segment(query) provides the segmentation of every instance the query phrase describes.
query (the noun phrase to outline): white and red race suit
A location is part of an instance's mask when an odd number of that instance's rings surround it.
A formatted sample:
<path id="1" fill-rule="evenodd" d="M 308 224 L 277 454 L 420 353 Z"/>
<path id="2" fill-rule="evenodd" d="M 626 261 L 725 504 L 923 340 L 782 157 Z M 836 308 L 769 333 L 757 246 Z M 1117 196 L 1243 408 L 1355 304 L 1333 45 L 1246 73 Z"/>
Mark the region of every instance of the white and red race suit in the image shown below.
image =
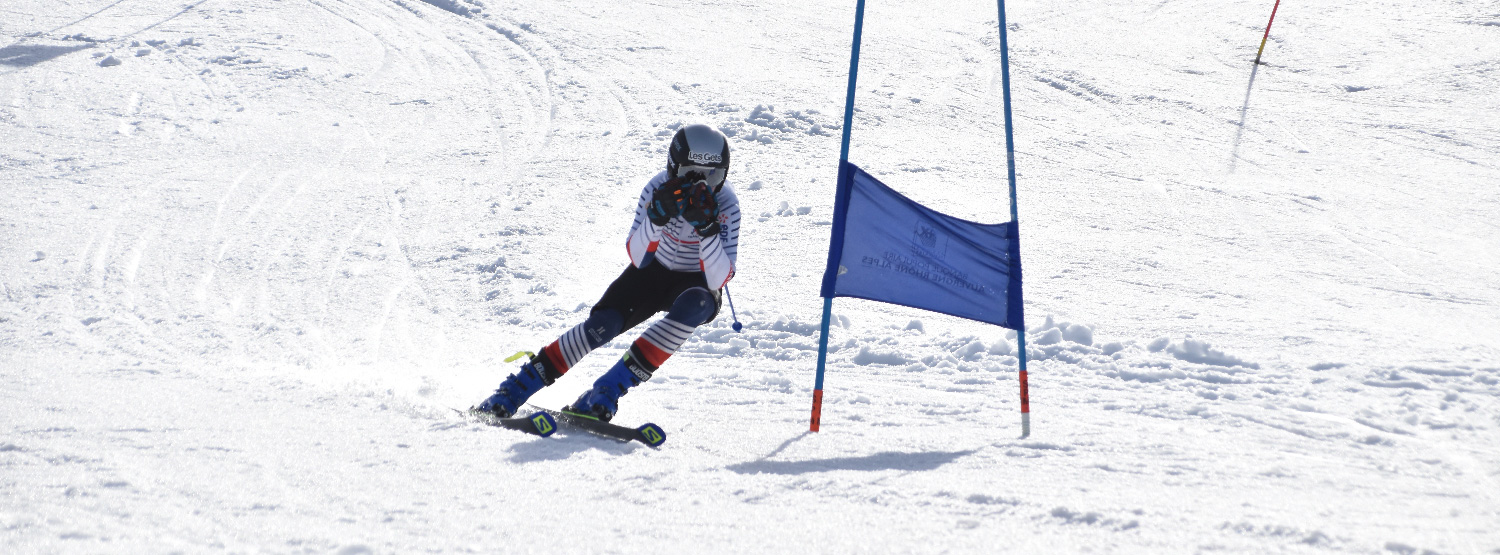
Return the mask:
<path id="1" fill-rule="evenodd" d="M 642 268 L 654 261 L 669 270 L 685 272 L 703 272 L 708 285 L 715 290 L 721 288 L 734 276 L 741 216 L 737 198 L 727 180 L 724 185 L 715 195 L 719 209 L 718 220 L 722 230 L 717 234 L 701 238 L 695 229 L 680 216 L 674 217 L 664 227 L 652 224 L 647 215 L 647 208 L 656 190 L 670 178 L 664 170 L 651 179 L 642 191 L 627 242 L 627 251 L 635 268 Z"/>

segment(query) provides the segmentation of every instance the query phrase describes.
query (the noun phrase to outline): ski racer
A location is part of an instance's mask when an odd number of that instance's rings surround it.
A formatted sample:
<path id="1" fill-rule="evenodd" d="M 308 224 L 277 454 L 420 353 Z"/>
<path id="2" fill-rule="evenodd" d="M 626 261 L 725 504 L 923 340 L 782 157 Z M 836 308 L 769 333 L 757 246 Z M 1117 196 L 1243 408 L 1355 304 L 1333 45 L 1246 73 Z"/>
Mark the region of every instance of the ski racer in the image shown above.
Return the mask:
<path id="1" fill-rule="evenodd" d="M 645 382 L 702 325 L 713 320 L 721 307 L 721 289 L 734 276 L 741 217 L 736 196 L 726 182 L 731 153 L 725 135 L 707 125 L 695 124 L 678 128 L 669 146 L 666 170 L 651 178 L 642 191 L 625 247 L 631 262 L 591 309 L 588 318 L 542 349 L 499 385 L 495 393 L 475 408 L 503 418 L 513 416 L 531 395 L 566 374 L 582 357 L 663 310 L 666 316 L 647 327 L 616 364 L 595 381 L 592 387 L 564 410 L 608 422 L 618 410 L 618 399 L 631 388 Z"/>

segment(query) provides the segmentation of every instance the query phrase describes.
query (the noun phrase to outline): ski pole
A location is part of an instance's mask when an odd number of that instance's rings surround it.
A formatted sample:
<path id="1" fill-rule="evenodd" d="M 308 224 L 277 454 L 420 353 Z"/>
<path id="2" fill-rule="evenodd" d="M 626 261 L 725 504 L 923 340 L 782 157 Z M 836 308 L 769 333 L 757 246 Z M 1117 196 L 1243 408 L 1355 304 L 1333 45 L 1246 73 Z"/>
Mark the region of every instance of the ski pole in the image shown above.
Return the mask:
<path id="1" fill-rule="evenodd" d="M 743 325 L 738 321 L 732 301 L 732 297 L 729 292 L 726 284 L 723 288 L 727 299 L 731 309 L 732 321 L 733 319 L 732 329 L 736 332 L 741 332 Z"/>

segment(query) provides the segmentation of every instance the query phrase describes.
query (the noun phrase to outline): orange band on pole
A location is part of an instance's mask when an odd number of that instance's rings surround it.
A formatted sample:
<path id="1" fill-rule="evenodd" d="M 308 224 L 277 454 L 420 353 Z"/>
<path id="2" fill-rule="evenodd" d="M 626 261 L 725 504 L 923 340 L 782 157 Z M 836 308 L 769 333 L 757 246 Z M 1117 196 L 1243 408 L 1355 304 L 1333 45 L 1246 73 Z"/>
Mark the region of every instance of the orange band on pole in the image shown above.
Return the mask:
<path id="1" fill-rule="evenodd" d="M 1269 31 L 1274 20 L 1274 17 L 1279 6 L 1279 0 L 1276 0 L 1272 13 L 1259 48 L 1254 63 L 1259 64 L 1263 50 L 1269 35 Z"/>
<path id="2" fill-rule="evenodd" d="M 824 392 L 820 389 L 816 389 L 813 394 L 813 403 L 811 417 L 810 432 L 819 432 L 821 412 L 821 403 Z"/>
<path id="3" fill-rule="evenodd" d="M 1028 385 L 1027 372 L 1023 370 L 1019 372 L 1021 413 L 1029 413 L 1029 389 Z"/>

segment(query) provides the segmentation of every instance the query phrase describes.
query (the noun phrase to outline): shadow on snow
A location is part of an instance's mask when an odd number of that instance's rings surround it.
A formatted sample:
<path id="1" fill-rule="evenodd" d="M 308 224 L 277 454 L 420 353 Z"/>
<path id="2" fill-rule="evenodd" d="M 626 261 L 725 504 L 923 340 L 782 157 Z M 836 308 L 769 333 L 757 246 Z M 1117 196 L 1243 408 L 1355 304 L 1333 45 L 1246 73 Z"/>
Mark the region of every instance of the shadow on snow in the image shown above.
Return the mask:
<path id="1" fill-rule="evenodd" d="M 0 66 L 27 67 L 41 63 L 66 54 L 93 47 L 93 44 L 86 44 L 63 46 L 13 44 L 0 49 Z"/>
<path id="2" fill-rule="evenodd" d="M 643 446 L 634 442 L 626 443 L 580 431 L 559 430 L 554 438 L 529 437 L 522 435 L 523 440 L 510 446 L 511 455 L 508 460 L 514 463 L 521 463 L 537 461 L 553 461 L 566 459 L 577 453 L 590 450 L 598 450 L 613 454 L 623 454 L 632 452 Z"/>
<path id="3" fill-rule="evenodd" d="M 777 474 L 788 475 L 845 470 L 864 471 L 898 470 L 909 471 L 930 471 L 976 451 L 971 450 L 948 452 L 917 452 L 913 453 L 883 452 L 861 457 L 842 457 L 826 459 L 794 461 L 774 461 L 760 460 L 730 465 L 726 469 L 742 474 Z"/>

